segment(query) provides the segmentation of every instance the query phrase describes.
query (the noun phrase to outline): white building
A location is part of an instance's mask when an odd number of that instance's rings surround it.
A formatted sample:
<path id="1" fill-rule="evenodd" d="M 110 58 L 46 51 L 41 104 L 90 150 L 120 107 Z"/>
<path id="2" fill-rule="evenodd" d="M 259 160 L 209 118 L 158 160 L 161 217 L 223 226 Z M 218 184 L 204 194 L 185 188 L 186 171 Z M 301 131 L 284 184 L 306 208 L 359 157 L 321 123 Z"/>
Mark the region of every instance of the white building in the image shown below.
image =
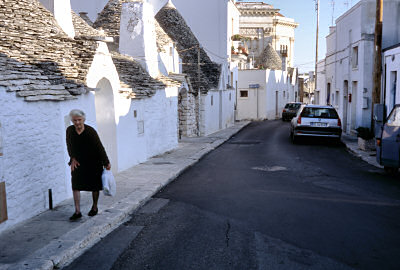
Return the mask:
<path id="1" fill-rule="evenodd" d="M 238 78 L 238 72 L 237 61 L 231 57 L 232 35 L 239 33 L 239 12 L 232 0 L 206 0 L 202 1 L 192 0 L 173 0 L 172 2 L 167 0 L 149 0 L 154 6 L 156 13 L 163 8 L 169 2 L 168 6 L 174 6 L 198 41 L 202 49 L 212 61 L 220 66 L 220 75 L 218 85 L 208 89 L 207 93 L 203 91 L 200 97 L 200 110 L 201 114 L 200 118 L 200 134 L 205 135 L 227 127 L 233 124 L 234 120 L 235 96 Z M 196 58 L 190 63 L 197 63 Z M 169 29 L 163 29 L 168 33 Z"/>
<path id="2" fill-rule="evenodd" d="M 319 96 L 317 102 L 320 104 L 330 104 L 337 107 L 342 120 L 343 130 L 346 133 L 352 133 L 358 127 L 370 127 L 371 123 L 372 92 L 373 82 L 374 48 L 375 17 L 376 1 L 372 0 L 362 0 L 341 16 L 336 21 L 336 26 L 330 28 L 330 32 L 326 39 L 327 43 L 327 51 L 323 68 L 320 61 L 318 65 L 318 82 L 316 91 Z M 392 45 L 399 38 L 398 21 L 398 12 L 400 4 L 400 0 L 384 1 L 383 18 L 383 22 L 384 28 L 383 33 L 383 44 Z"/>
<path id="3" fill-rule="evenodd" d="M 266 69 L 268 70 L 239 70 L 239 76 L 238 99 L 238 109 L 237 120 L 270 120 L 277 119 L 282 117 L 282 111 L 286 103 L 296 100 L 295 85 L 296 87 L 296 78 L 295 69 L 292 69 L 292 73 L 288 74 L 286 71 Z"/>
<path id="4" fill-rule="evenodd" d="M 143 16 L 136 17 L 142 27 L 134 28 L 136 35 L 131 35 L 124 41 L 125 45 L 143 41 L 143 37 L 148 35 L 155 41 L 142 51 L 146 57 L 140 65 L 131 57 L 115 51 L 110 52 L 107 44 L 116 46 L 104 34 L 92 28 L 76 14 L 71 12 L 68 0 L 42 0 L 48 10 L 38 0 L 8 0 L 3 3 L 11 14 L 18 14 L 20 20 L 14 20 L 12 16 L 6 16 L 3 22 L 7 24 L 7 28 L 0 28 L 0 142 L 0 186 L 5 184 L 8 219 L 0 221 L 0 232 L 47 209 L 48 205 L 48 189 L 52 190 L 54 205 L 71 197 L 70 170 L 67 165 L 68 157 L 65 141 L 65 128 L 70 125 L 68 114 L 71 109 L 79 108 L 87 113 L 86 123 L 96 128 L 111 160 L 113 172 L 118 172 L 144 161 L 150 157 L 175 148 L 178 142 L 178 88 L 181 83 L 175 79 L 164 76 L 154 79 L 148 74 L 156 71 L 148 66 L 148 72 L 142 67 L 152 58 L 158 59 L 155 37 L 154 26 Z M 146 14 L 146 6 L 138 3 L 134 6 L 126 6 L 127 9 L 133 8 L 140 14 Z M 22 29 L 28 29 L 11 42 L 10 38 Z M 126 38 L 125 33 L 121 31 L 121 37 Z M 128 31 L 132 28 L 124 28 Z"/>
<path id="5" fill-rule="evenodd" d="M 230 61 L 231 33 L 239 33 L 239 13 L 232 0 L 210 0 L 204 1 L 184 0 L 146 0 L 145 2 L 153 7 L 153 14 L 157 15 L 164 7 L 170 6 L 176 9 L 181 17 L 180 20 L 189 27 L 190 32 L 201 46 L 201 51 L 207 55 L 201 54 L 201 60 L 208 59 L 220 66 L 218 82 L 204 91 L 197 97 L 192 96 L 194 90 L 198 92 L 198 87 L 184 87 L 187 91 L 182 90 L 180 112 L 191 111 L 187 116 L 180 114 L 181 134 L 185 136 L 206 135 L 227 127 L 233 124 L 234 120 L 235 94 L 235 88 L 237 80 L 237 66 L 236 61 Z M 96 28 L 102 26 L 102 17 L 106 17 L 108 21 L 118 21 L 118 17 L 113 19 L 105 14 L 104 10 L 110 10 L 110 7 L 119 7 L 123 1 L 119 0 L 101 1 L 88 0 L 84 2 L 72 0 L 72 6 L 75 12 L 86 12 Z M 195 65 L 197 61 L 197 55 L 193 55 L 190 62 L 184 63 L 181 71 L 187 74 L 187 65 Z M 188 79 L 195 85 L 197 78 L 197 74 L 189 73 Z M 200 71 L 207 77 L 215 77 L 207 72 Z M 180 42 L 180 46 L 187 50 L 186 43 Z M 193 121 L 189 115 L 193 116 L 193 109 L 197 115 Z M 173 41 L 177 42 L 176 37 L 168 33 Z M 171 31 L 164 28 L 165 33 Z M 196 48 L 191 49 L 196 53 Z M 185 96 L 186 91 L 190 96 Z M 206 69 L 204 65 L 200 69 Z"/>

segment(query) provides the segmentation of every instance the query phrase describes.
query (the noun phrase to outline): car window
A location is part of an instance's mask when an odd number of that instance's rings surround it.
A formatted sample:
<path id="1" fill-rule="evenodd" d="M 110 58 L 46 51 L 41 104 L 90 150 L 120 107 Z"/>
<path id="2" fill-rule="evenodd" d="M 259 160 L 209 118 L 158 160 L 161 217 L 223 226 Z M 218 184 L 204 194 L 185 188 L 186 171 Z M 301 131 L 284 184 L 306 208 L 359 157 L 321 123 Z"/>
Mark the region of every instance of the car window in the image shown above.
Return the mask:
<path id="1" fill-rule="evenodd" d="M 311 118 L 321 118 L 334 119 L 338 118 L 338 115 L 335 109 L 331 108 L 319 108 L 305 107 L 302 112 L 301 115 L 302 117 Z"/>
<path id="2" fill-rule="evenodd" d="M 284 108 L 286 108 L 286 109 L 290 107 L 288 106 L 292 105 L 288 103 L 289 104 L 286 104 Z"/>
<path id="3" fill-rule="evenodd" d="M 300 108 L 301 104 L 292 103 L 290 104 L 286 104 L 285 108 L 293 109 L 297 109 L 296 110 Z"/>
<path id="4" fill-rule="evenodd" d="M 387 125 L 390 126 L 400 126 L 400 107 L 395 107 L 392 111 L 387 120 Z"/>

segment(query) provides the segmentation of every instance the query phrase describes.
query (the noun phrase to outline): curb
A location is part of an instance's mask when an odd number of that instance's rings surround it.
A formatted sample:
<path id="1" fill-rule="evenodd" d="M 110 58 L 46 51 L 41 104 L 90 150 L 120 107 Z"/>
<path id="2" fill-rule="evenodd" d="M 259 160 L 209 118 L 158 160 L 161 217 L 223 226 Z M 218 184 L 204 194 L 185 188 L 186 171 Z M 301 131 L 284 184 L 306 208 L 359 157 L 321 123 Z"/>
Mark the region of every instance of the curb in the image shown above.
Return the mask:
<path id="1" fill-rule="evenodd" d="M 107 209 L 103 211 L 101 216 L 97 216 L 86 221 L 76 228 L 70 231 L 59 238 L 52 241 L 23 260 L 13 265 L 1 265 L 0 270 L 30 270 L 34 269 L 41 270 L 48 270 L 59 269 L 69 264 L 89 249 L 114 230 L 127 221 L 130 215 L 146 203 L 163 188 L 172 182 L 184 172 L 198 162 L 205 156 L 217 148 L 230 139 L 252 122 L 247 122 L 238 127 L 226 138 L 218 139 L 202 150 L 186 164 L 164 182 L 160 184 L 153 190 L 146 193 L 142 192 L 133 192 Z"/>
<path id="2" fill-rule="evenodd" d="M 366 158 L 362 155 L 356 150 L 344 141 L 342 139 L 342 143 L 346 146 L 347 151 L 350 153 L 354 156 L 360 159 L 369 164 L 378 168 L 382 168 L 384 167 L 380 165 L 376 162 L 373 162 Z"/>

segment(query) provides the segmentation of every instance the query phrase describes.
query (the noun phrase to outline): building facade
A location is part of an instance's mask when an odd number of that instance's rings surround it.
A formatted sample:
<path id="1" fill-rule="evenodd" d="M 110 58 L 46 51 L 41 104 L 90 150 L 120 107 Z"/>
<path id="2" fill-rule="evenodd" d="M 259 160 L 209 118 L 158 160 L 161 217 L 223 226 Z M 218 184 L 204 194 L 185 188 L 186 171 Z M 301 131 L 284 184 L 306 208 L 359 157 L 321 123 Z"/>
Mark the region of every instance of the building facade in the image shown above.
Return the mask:
<path id="1" fill-rule="evenodd" d="M 275 8 L 271 5 L 263 2 L 237 2 L 236 4 L 241 14 L 240 17 L 240 35 L 244 37 L 246 45 L 248 48 L 250 56 L 258 59 L 268 44 L 271 44 L 281 57 L 282 61 L 282 70 L 286 70 L 286 68 L 293 67 L 294 59 L 294 49 L 295 35 L 294 30 L 299 26 L 292 18 L 288 18 L 281 14 L 279 9 Z"/>
<path id="2" fill-rule="evenodd" d="M 342 119 L 343 131 L 348 134 L 355 133 L 355 129 L 359 127 L 371 127 L 371 121 L 374 56 L 374 44 L 375 22 L 376 1 L 370 0 L 362 0 L 355 5 L 336 20 L 336 25 L 330 28 L 330 34 L 326 37 L 327 47 L 327 52 L 324 61 L 318 63 L 318 82 L 316 92 L 319 97 L 316 101 L 319 104 L 331 104 L 337 108 Z M 394 45 L 398 40 L 399 36 L 398 32 L 399 20 L 398 12 L 400 5 L 400 1 L 396 0 L 384 1 L 383 8 L 383 38 L 382 42 L 383 46 Z M 384 91 L 382 91 L 382 101 L 384 98 Z"/>

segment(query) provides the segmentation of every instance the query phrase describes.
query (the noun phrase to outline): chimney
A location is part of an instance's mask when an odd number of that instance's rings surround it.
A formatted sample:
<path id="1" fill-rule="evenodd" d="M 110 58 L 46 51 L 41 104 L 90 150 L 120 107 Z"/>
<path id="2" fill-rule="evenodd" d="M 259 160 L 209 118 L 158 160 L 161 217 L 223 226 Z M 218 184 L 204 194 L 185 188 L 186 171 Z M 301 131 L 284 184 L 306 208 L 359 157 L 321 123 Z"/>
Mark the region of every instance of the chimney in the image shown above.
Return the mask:
<path id="1" fill-rule="evenodd" d="M 156 45 L 156 36 L 154 20 L 154 13 L 152 5 L 148 3 L 140 1 L 130 1 L 122 3 L 122 7 L 120 27 L 120 35 L 119 50 L 121 54 L 129 55 L 139 62 L 148 72 L 152 77 L 156 77 L 159 75 L 158 64 L 158 53 Z"/>
<path id="2" fill-rule="evenodd" d="M 74 28 L 72 20 L 71 7 L 70 0 L 40 0 L 40 1 L 43 5 L 45 7 L 50 11 L 52 12 L 58 24 L 69 37 L 74 38 L 75 34 Z"/>

